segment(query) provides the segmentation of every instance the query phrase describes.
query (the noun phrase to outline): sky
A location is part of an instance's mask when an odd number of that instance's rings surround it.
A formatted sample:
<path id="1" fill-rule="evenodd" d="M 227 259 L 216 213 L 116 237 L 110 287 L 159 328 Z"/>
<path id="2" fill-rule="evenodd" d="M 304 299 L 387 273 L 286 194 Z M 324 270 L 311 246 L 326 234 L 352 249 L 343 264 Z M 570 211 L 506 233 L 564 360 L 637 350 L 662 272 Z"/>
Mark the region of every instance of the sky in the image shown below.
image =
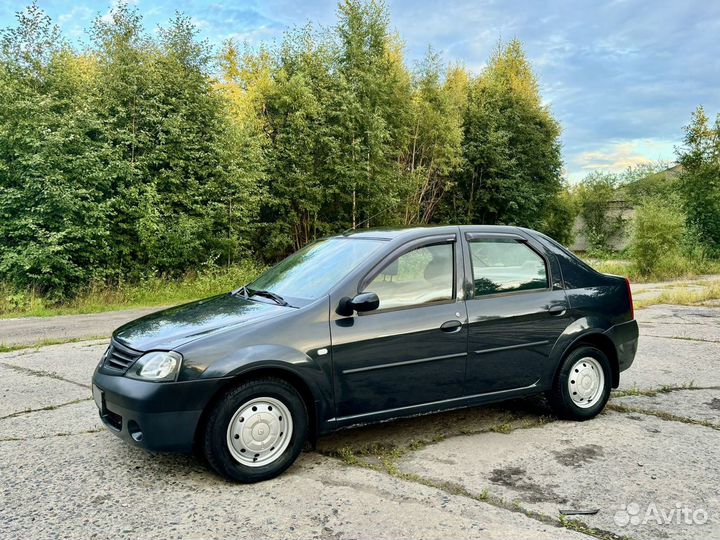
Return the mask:
<path id="1" fill-rule="evenodd" d="M 387 0 L 392 26 L 405 43 L 406 60 L 411 68 L 431 46 L 448 62 L 459 62 L 479 74 L 499 40 L 521 39 L 539 80 L 542 97 L 562 126 L 562 143 L 566 177 L 574 183 L 593 170 L 621 171 L 630 166 L 654 160 L 672 161 L 691 113 L 701 103 L 712 117 L 720 111 L 720 0 L 611 0 L 607 1 L 571 0 L 473 0 Z M 317 0 L 302 2 L 283 0 L 133 0 L 149 29 L 162 25 L 179 10 L 190 16 L 204 37 L 217 44 L 230 37 L 253 44 L 281 39 L 284 30 L 309 22 L 331 27 L 336 21 L 337 1 Z M 38 0 L 38 5 L 50 15 L 70 40 L 81 40 L 94 17 L 107 15 L 112 2 L 85 0 Z M 26 5 L 26 1 L 0 0 L 0 28 L 14 24 L 14 13 Z"/>

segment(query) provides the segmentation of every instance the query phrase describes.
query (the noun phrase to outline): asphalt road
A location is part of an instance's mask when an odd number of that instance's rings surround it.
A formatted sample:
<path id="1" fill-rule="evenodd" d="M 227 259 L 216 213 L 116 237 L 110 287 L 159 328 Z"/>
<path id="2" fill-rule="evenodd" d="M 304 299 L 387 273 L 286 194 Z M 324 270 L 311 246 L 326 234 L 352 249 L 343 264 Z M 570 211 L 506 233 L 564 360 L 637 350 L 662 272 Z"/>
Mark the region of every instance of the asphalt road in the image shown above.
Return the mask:
<path id="1" fill-rule="evenodd" d="M 52 341 L 87 339 L 110 336 L 113 330 L 125 323 L 163 308 L 151 308 L 135 309 L 77 315 L 67 315 L 51 317 L 32 317 L 0 319 L 0 346 L 23 346 Z"/>
<path id="2" fill-rule="evenodd" d="M 148 454 L 121 441 L 101 427 L 90 393 L 89 378 L 106 344 L 104 339 L 0 353 L 0 538 L 336 538 L 616 538 L 720 538 L 720 339 L 720 308 L 659 306 L 637 312 L 641 330 L 640 350 L 634 366 L 622 375 L 622 386 L 604 414 L 586 423 L 553 420 L 540 398 L 397 421 L 343 432 L 321 439 L 317 451 L 307 451 L 285 475 L 268 482 L 247 486 L 229 484 L 190 456 Z M 559 510 L 596 511 L 593 515 L 560 516 Z"/>

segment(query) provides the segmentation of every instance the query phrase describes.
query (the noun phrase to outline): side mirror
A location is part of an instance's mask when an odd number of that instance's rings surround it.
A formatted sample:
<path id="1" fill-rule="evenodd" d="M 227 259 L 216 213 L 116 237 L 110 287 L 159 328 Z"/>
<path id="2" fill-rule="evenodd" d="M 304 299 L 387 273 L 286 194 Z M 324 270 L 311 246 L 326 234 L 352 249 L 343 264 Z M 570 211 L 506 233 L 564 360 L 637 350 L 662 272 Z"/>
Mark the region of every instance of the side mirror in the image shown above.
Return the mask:
<path id="1" fill-rule="evenodd" d="M 374 310 L 379 307 L 379 299 L 376 293 L 369 292 L 365 292 L 359 294 L 352 298 L 344 297 L 340 302 L 337 309 L 337 314 L 344 316 L 352 316 L 353 312 L 366 312 Z"/>

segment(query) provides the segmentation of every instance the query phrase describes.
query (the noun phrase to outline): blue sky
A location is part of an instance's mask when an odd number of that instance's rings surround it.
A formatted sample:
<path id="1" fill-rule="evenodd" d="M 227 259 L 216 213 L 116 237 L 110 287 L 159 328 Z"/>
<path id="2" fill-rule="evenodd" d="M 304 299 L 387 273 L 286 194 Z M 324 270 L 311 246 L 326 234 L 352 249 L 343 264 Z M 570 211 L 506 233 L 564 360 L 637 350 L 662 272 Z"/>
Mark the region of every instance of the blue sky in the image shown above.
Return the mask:
<path id="1" fill-rule="evenodd" d="M 543 97 L 561 123 L 566 175 L 573 181 L 598 168 L 615 171 L 649 160 L 671 160 L 690 114 L 699 103 L 712 115 L 720 111 L 720 1 L 684 1 L 616 0 L 603 2 L 582 0 L 518 1 L 388 0 L 391 23 L 405 41 L 407 62 L 412 66 L 431 44 L 447 61 L 459 61 L 479 73 L 499 39 L 520 38 L 540 80 Z M 230 37 L 254 43 L 278 39 L 286 28 L 311 21 L 326 26 L 334 24 L 337 4 L 332 0 L 297 2 L 286 0 L 134 0 L 149 29 L 166 22 L 178 9 L 191 16 L 203 35 L 215 43 Z M 94 17 L 108 13 L 111 3 L 86 0 L 38 0 L 39 5 L 52 16 L 70 39 L 79 39 Z M 14 14 L 25 2 L 0 0 L 0 26 L 4 27 L 14 23 Z"/>

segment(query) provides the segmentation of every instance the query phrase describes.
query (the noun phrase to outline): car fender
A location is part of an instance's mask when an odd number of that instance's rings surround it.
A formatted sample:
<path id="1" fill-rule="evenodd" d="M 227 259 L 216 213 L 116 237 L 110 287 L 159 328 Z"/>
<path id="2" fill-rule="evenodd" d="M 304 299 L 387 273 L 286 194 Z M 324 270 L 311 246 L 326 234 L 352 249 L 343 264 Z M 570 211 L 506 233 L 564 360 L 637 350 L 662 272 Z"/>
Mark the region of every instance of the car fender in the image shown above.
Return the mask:
<path id="1" fill-rule="evenodd" d="M 566 328 L 556 341 L 550 353 L 550 362 L 551 368 L 550 372 L 553 378 L 549 382 L 551 385 L 560 363 L 570 349 L 583 339 L 591 335 L 603 335 L 612 325 L 610 319 L 601 315 L 593 314 L 576 319 Z"/>
<path id="2" fill-rule="evenodd" d="M 315 411 L 316 420 L 322 424 L 323 420 L 332 416 L 333 402 L 330 367 L 328 363 L 322 364 L 314 355 L 314 350 L 307 354 L 288 346 L 273 344 L 257 344 L 241 348 L 212 363 L 202 374 L 201 378 L 215 378 L 236 379 L 256 373 L 260 374 L 281 373 L 287 374 L 286 379 L 298 386 L 303 386 L 299 390 L 305 399 L 311 399 L 313 403 L 308 403 Z"/>

